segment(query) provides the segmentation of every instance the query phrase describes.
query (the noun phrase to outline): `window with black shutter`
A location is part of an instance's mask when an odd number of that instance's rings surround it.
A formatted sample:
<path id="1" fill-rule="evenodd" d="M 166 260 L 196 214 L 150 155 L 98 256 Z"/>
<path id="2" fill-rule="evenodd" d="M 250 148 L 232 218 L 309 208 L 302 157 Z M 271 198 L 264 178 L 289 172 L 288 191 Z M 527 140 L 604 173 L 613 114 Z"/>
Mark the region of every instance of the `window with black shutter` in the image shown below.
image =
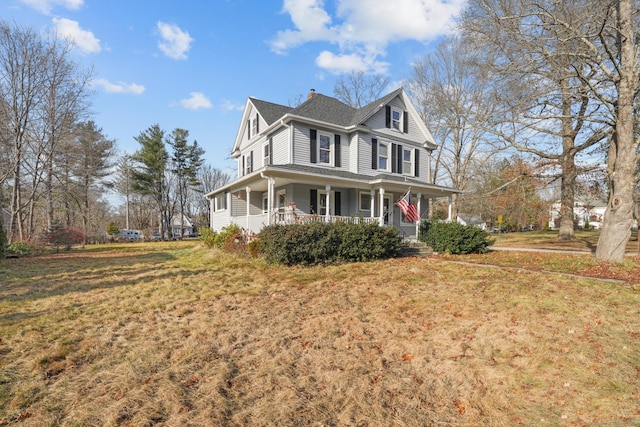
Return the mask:
<path id="1" fill-rule="evenodd" d="M 371 166 L 373 170 L 377 170 L 378 166 L 378 141 L 376 138 L 372 138 L 372 157 Z"/>
<path id="2" fill-rule="evenodd" d="M 334 137 L 334 166 L 339 167 L 341 167 L 341 137 L 339 134 L 335 134 Z"/>

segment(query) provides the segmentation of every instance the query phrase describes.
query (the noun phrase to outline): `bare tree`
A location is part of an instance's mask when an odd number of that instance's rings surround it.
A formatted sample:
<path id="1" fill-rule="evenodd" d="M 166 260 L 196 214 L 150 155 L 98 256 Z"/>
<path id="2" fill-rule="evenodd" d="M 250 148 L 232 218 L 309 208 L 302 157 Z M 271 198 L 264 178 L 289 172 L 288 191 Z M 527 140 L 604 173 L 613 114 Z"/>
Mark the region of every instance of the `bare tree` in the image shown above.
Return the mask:
<path id="1" fill-rule="evenodd" d="M 349 74 L 339 76 L 334 86 L 334 94 L 336 98 L 354 108 L 360 108 L 380 98 L 389 85 L 389 78 L 378 74 L 374 75 L 367 75 L 362 71 L 353 71 Z"/>
<path id="2" fill-rule="evenodd" d="M 561 215 L 559 239 L 574 239 L 573 209 L 575 196 L 574 189 L 578 173 L 577 158 L 607 137 L 608 127 L 599 104 L 593 102 L 587 82 L 593 75 L 593 70 L 575 55 L 582 47 L 567 35 L 566 29 L 549 21 L 549 14 L 567 19 L 584 21 L 584 16 L 577 12 L 583 0 L 569 3 L 552 0 L 531 1 L 511 0 L 471 0 L 462 20 L 463 29 L 482 55 L 478 57 L 480 65 L 491 73 L 495 81 L 493 102 L 500 107 L 496 111 L 494 125 L 490 128 L 502 141 L 522 152 L 533 154 L 547 160 L 547 165 L 558 169 L 561 183 Z"/>
<path id="3" fill-rule="evenodd" d="M 206 224 L 208 224 L 210 220 L 210 206 L 209 201 L 204 196 L 210 192 L 225 185 L 226 184 L 231 181 L 231 175 L 219 169 L 215 168 L 209 164 L 203 164 L 201 168 L 198 171 L 198 184 L 194 189 L 194 191 L 197 195 L 199 216 L 204 216 L 206 219 Z"/>
<path id="4" fill-rule="evenodd" d="M 409 82 L 409 89 L 423 119 L 439 144 L 432 176 L 433 183 L 443 181 L 464 192 L 473 178 L 474 164 L 488 161 L 496 151 L 486 138 L 490 135 L 486 130 L 492 117 L 492 104 L 486 100 L 486 93 L 490 82 L 486 73 L 480 69 L 471 73 L 474 53 L 459 38 L 453 37 L 442 41 L 435 52 L 426 56 L 414 65 L 413 75 Z M 458 217 L 459 195 L 454 193 L 451 204 L 453 221 Z"/>

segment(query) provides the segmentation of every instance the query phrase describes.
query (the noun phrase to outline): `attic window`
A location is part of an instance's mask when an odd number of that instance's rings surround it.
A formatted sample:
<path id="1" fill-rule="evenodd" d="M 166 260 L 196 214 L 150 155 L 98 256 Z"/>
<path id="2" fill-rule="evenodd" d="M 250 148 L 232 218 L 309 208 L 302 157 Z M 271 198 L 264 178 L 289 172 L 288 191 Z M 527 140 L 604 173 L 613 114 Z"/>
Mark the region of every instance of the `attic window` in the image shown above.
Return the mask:
<path id="1" fill-rule="evenodd" d="M 257 114 L 252 120 L 251 134 L 252 136 L 256 136 L 258 134 L 259 130 L 259 117 Z"/>
<path id="2" fill-rule="evenodd" d="M 401 131 L 402 111 L 392 108 L 392 112 L 391 123 L 392 128 Z"/>

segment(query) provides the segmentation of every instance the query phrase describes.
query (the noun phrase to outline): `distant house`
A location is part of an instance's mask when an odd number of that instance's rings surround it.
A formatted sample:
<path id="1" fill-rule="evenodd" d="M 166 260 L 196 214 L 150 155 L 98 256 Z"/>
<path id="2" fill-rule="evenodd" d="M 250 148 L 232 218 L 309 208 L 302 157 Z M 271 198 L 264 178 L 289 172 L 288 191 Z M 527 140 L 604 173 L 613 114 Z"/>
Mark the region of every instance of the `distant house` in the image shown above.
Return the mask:
<path id="1" fill-rule="evenodd" d="M 247 100 L 231 155 L 237 162 L 237 179 L 207 195 L 211 208 L 210 226 L 217 231 L 233 222 L 251 233 L 257 233 L 265 226 L 276 223 L 343 220 L 369 222 L 399 228 L 408 239 L 416 235 L 416 224 L 407 221 L 395 203 L 409 191 L 421 217 L 427 212 L 430 199 L 450 196 L 459 190 L 431 184 L 431 153 L 436 147 L 433 137 L 402 89 L 398 89 L 362 108 L 353 108 L 334 98 L 311 91 L 306 102 L 294 108 L 251 98 Z"/>
<path id="2" fill-rule="evenodd" d="M 181 222 L 180 217 L 181 216 L 179 213 L 174 215 L 171 219 L 171 232 L 173 237 L 187 237 L 191 236 L 195 234 L 196 230 L 190 218 L 185 215 L 181 217 L 184 219 Z M 180 233 L 182 226 L 182 234 Z"/>
<path id="3" fill-rule="evenodd" d="M 591 229 L 597 229 L 601 228 L 604 214 L 606 210 L 607 204 L 605 201 L 594 199 L 588 199 L 576 198 L 574 204 L 574 222 L 578 228 L 584 228 L 586 222 Z M 560 211 L 561 205 L 560 201 L 557 201 L 551 205 L 549 227 L 552 229 L 559 228 L 560 224 Z"/>
<path id="4" fill-rule="evenodd" d="M 486 230 L 488 224 L 480 216 L 476 215 L 463 213 L 459 213 L 457 217 L 457 222 L 463 225 L 473 225 L 483 230 Z"/>

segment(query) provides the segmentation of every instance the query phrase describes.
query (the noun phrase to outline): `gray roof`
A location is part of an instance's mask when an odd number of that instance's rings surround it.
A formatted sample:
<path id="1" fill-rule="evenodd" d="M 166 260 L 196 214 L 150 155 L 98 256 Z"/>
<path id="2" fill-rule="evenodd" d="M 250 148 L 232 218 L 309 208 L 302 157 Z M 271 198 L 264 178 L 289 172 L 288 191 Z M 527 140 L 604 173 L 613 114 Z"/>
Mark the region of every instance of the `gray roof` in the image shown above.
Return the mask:
<path id="1" fill-rule="evenodd" d="M 262 118 L 270 125 L 292 110 L 292 108 L 285 106 L 265 101 L 260 100 L 253 98 L 249 98 L 255 107 L 259 112 Z"/>
<path id="2" fill-rule="evenodd" d="M 398 89 L 385 96 L 359 109 L 354 108 L 334 98 L 318 93 L 314 94 L 313 96 L 297 107 L 293 108 L 260 100 L 254 98 L 250 98 L 252 103 L 267 123 L 270 125 L 288 113 L 302 117 L 342 126 L 358 125 L 384 104 L 388 103 L 392 99 L 400 93 L 402 89 Z"/>

